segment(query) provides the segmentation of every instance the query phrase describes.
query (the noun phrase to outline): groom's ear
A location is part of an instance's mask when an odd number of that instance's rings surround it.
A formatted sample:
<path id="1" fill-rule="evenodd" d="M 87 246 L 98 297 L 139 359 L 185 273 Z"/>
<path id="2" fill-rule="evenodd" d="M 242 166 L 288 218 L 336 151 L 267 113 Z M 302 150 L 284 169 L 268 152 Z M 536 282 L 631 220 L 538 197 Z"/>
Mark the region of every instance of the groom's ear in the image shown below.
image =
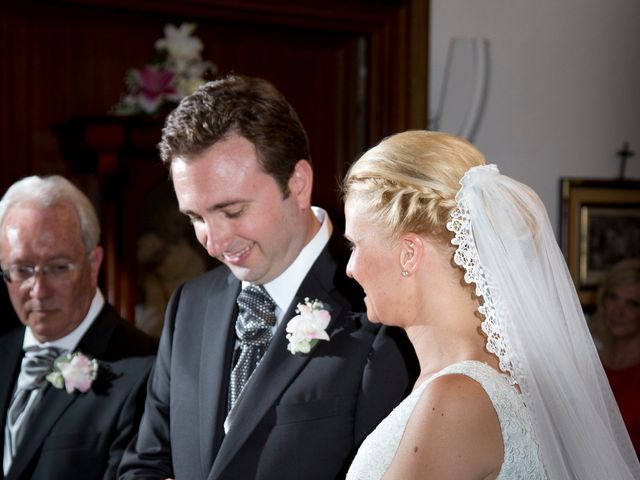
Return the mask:
<path id="1" fill-rule="evenodd" d="M 400 266 L 402 271 L 405 271 L 411 274 L 415 272 L 424 254 L 425 248 L 424 238 L 414 233 L 407 233 L 402 236 L 400 240 Z"/>

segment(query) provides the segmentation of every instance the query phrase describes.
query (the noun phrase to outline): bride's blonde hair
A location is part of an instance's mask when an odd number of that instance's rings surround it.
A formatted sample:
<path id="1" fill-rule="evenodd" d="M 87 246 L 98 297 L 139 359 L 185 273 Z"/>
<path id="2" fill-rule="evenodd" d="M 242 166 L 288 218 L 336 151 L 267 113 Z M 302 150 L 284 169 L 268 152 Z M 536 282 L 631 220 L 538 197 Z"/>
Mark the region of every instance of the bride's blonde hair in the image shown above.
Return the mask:
<path id="1" fill-rule="evenodd" d="M 385 139 L 362 155 L 350 168 L 343 182 L 342 189 L 343 198 L 357 198 L 364 207 L 369 219 L 384 230 L 394 240 L 404 233 L 412 232 L 437 238 L 447 242 L 452 238 L 452 234 L 445 228 L 451 211 L 456 206 L 455 197 L 460 187 L 459 181 L 469 168 L 487 163 L 484 157 L 471 143 L 462 138 L 441 132 L 414 130 L 393 135 Z"/>

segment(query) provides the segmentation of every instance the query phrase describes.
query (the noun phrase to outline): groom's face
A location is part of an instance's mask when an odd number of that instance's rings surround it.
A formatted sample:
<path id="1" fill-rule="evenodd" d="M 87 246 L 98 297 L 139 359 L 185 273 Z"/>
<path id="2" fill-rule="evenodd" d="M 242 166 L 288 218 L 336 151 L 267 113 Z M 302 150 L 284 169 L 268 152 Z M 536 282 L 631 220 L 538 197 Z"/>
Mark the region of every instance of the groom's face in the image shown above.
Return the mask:
<path id="1" fill-rule="evenodd" d="M 180 210 L 189 217 L 198 240 L 212 257 L 216 258 L 228 266 L 237 278 L 254 283 L 267 283 L 282 273 L 294 260 L 308 239 L 304 219 L 310 200 L 310 188 L 304 191 L 299 188 L 301 167 L 297 166 L 289 182 L 290 192 L 286 198 L 274 178 L 263 170 L 259 163 L 256 148 L 250 141 L 238 135 L 231 135 L 212 146 L 197 157 L 187 159 L 179 158 L 172 160 L 171 173 Z"/>

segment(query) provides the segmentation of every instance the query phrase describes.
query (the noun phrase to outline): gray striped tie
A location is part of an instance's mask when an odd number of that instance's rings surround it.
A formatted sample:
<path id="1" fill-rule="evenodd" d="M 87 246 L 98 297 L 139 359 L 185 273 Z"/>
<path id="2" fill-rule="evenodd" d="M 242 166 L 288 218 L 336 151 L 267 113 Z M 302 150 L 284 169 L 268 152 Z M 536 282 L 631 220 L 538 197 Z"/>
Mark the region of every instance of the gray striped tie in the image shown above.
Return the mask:
<path id="1" fill-rule="evenodd" d="M 5 474 L 16 454 L 17 447 L 21 441 L 25 426 L 28 422 L 36 404 L 47 384 L 46 377 L 52 370 L 54 360 L 63 353 L 63 350 L 55 347 L 45 347 L 33 346 L 25 348 L 25 354 L 22 361 L 20 374 L 18 378 L 17 385 L 7 416 L 5 430 L 5 441 L 3 463 Z"/>

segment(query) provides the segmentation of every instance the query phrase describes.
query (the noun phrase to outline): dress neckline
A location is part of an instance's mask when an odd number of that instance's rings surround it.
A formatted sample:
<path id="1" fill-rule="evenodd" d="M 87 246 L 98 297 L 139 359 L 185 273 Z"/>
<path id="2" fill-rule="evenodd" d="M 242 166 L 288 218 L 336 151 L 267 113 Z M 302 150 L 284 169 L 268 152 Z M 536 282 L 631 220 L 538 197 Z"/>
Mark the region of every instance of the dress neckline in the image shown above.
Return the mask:
<path id="1" fill-rule="evenodd" d="M 426 386 L 433 380 L 438 377 L 448 373 L 450 370 L 457 369 L 457 367 L 461 367 L 472 366 L 472 365 L 479 366 L 484 369 L 488 369 L 500 376 L 506 378 L 505 374 L 490 366 L 488 363 L 477 360 L 469 359 L 453 363 L 448 365 L 425 378 L 422 382 L 415 386 L 411 394 L 412 395 L 418 391 L 422 392 Z"/>

